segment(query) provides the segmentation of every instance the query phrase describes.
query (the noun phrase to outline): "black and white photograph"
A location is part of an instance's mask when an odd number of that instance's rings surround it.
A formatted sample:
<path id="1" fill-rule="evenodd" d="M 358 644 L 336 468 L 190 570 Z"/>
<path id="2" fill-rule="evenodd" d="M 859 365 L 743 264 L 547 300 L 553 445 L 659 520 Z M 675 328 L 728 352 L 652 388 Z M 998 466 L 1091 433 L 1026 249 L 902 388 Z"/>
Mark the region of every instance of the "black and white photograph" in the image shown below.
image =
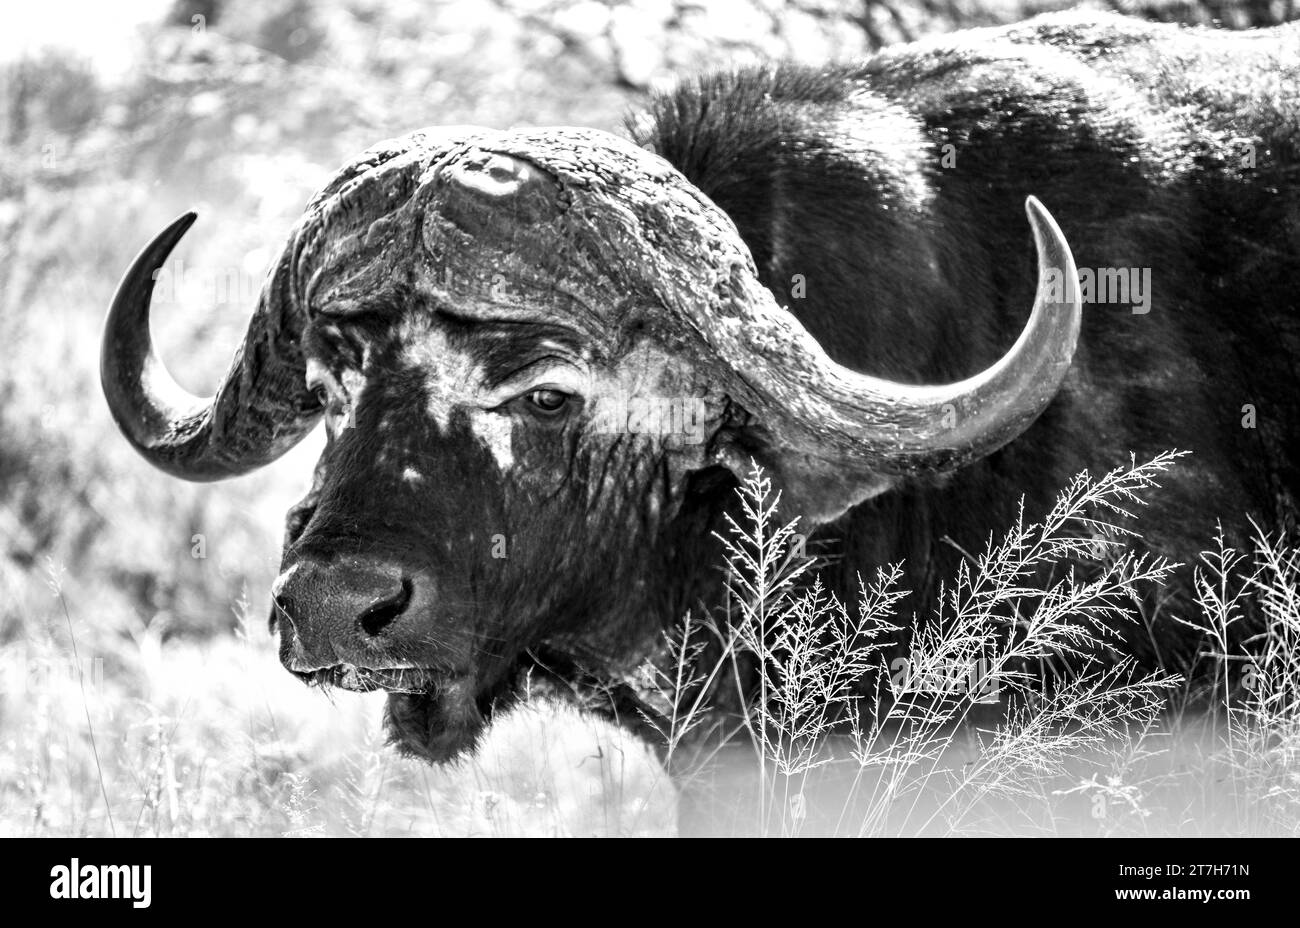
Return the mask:
<path id="1" fill-rule="evenodd" d="M 1097 899 L 1206 903 L 1224 915 L 1251 901 L 1251 840 L 1300 836 L 1300 2 L 1263 0 L 50 0 L 6 9 L 0 64 L 0 837 L 50 840 L 31 897 L 147 909 L 167 880 L 94 839 L 273 838 L 277 850 L 290 838 L 1052 838 L 1106 858 L 1082 883 Z M 337 843 L 344 861 L 362 861 L 367 844 Z"/>

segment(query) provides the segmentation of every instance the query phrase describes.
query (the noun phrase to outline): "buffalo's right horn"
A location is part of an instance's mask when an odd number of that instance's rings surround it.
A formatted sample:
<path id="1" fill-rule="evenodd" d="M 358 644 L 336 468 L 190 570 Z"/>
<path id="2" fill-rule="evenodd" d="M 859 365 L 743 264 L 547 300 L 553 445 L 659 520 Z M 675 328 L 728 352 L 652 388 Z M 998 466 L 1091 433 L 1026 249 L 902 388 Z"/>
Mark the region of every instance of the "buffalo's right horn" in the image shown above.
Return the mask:
<path id="1" fill-rule="evenodd" d="M 172 475 L 199 482 L 243 474 L 275 460 L 301 439 L 320 417 L 319 405 L 305 386 L 305 364 L 300 344 L 305 318 L 290 293 L 291 244 L 286 247 L 264 286 L 243 343 L 216 394 L 208 400 L 193 396 L 173 380 L 153 350 L 149 324 L 150 307 L 156 274 L 195 219 L 195 213 L 186 213 L 171 223 L 140 252 L 120 282 L 108 313 L 101 349 L 101 382 L 114 419 L 133 446 L 151 463 Z"/>

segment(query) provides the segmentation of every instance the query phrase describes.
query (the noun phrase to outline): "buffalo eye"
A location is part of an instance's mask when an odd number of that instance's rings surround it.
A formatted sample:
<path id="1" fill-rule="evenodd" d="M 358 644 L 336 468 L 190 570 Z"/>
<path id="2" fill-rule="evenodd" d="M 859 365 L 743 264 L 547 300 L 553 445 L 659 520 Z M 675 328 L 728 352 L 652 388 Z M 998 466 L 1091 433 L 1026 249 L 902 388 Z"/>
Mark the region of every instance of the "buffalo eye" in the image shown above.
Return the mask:
<path id="1" fill-rule="evenodd" d="M 570 395 L 555 389 L 541 388 L 532 391 L 525 395 L 525 401 L 532 411 L 543 416 L 554 416 L 563 411 L 570 399 Z"/>
<path id="2" fill-rule="evenodd" d="M 322 383 L 316 382 L 310 386 L 311 393 L 318 406 L 322 408 L 327 408 L 330 401 L 328 391 Z"/>

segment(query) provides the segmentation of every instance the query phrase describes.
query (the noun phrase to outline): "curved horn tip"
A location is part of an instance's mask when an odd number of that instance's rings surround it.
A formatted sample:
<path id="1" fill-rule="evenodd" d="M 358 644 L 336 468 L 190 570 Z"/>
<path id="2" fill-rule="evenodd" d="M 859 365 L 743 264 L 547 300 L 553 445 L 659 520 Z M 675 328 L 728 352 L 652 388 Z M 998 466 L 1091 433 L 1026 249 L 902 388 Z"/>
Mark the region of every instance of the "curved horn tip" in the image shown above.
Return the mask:
<path id="1" fill-rule="evenodd" d="M 169 242 L 168 253 L 189 230 L 197 219 L 199 215 L 194 211 L 186 211 L 173 220 L 155 239 L 151 245 Z"/>
<path id="2" fill-rule="evenodd" d="M 146 245 L 132 263 L 131 270 L 134 271 L 140 262 L 152 256 L 155 265 L 151 270 L 159 269 L 179 242 L 199 217 L 195 211 L 187 211 L 175 218 Z"/>
<path id="3" fill-rule="evenodd" d="M 117 288 L 110 310 L 110 316 L 117 311 L 125 296 L 142 284 L 151 291 L 153 286 L 155 273 L 161 268 L 177 245 L 198 218 L 195 211 L 187 211 L 176 218 L 143 247 L 129 266 Z M 147 279 L 142 279 L 142 271 Z"/>
<path id="4" fill-rule="evenodd" d="M 1025 208 L 1032 229 L 1039 258 L 1039 276 L 1053 271 L 1060 275 L 1064 289 L 1056 299 L 1048 299 L 1046 303 L 1069 306 L 1075 315 L 1079 315 L 1082 309 L 1077 266 L 1070 245 L 1058 223 L 1037 197 L 1030 195 L 1025 199 Z"/>
<path id="5" fill-rule="evenodd" d="M 107 314 L 101 345 L 101 378 L 106 384 L 113 369 L 114 355 L 124 353 L 129 357 L 139 354 L 141 363 L 152 351 L 147 326 L 151 296 L 159 272 L 176 246 L 197 219 L 197 212 L 187 211 L 176 218 L 143 247 L 132 261 L 116 288 Z M 145 328 L 140 329 L 141 319 Z"/>
<path id="6" fill-rule="evenodd" d="M 1050 240 L 1065 242 L 1065 237 L 1058 224 L 1052 215 L 1037 197 L 1030 195 L 1025 199 L 1025 210 L 1036 237 L 1042 237 L 1046 232 L 1046 237 Z"/>

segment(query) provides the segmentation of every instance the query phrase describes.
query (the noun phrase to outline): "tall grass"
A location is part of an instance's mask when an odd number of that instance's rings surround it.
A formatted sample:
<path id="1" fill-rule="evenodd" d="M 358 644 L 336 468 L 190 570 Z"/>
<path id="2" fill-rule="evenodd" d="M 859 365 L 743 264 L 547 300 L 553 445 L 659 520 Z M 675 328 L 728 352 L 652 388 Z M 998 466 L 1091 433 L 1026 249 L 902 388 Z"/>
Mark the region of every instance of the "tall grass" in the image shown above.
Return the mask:
<path id="1" fill-rule="evenodd" d="M 1190 716 L 1181 729 L 1171 710 L 1180 707 L 1181 679 L 1172 673 L 1140 670 L 1122 651 L 1123 629 L 1137 622 L 1142 594 L 1166 585 L 1179 565 L 1142 552 L 1135 523 L 1145 498 L 1180 455 L 1168 453 L 1100 475 L 1078 474 L 1039 521 L 1020 516 L 1006 533 L 963 562 L 928 614 L 900 620 L 903 568 L 894 564 L 862 580 L 852 609 L 825 590 L 791 520 L 778 517 L 779 494 L 757 466 L 739 488 L 740 513 L 723 534 L 730 598 L 724 615 L 683 628 L 669 647 L 671 673 L 659 672 L 665 700 L 675 707 L 664 729 L 670 756 L 677 755 L 730 685 L 739 686 L 740 723 L 752 747 L 752 805 L 746 828 L 764 835 L 849 834 L 1059 833 L 1063 829 L 1105 834 L 1158 832 L 1170 816 L 1185 813 L 1199 781 L 1231 771 L 1227 795 L 1201 796 L 1191 818 L 1178 818 L 1179 830 L 1223 831 L 1222 802 L 1234 806 L 1229 820 L 1238 833 L 1295 833 L 1298 824 L 1297 714 L 1300 604 L 1296 555 L 1258 534 L 1254 566 L 1242 573 L 1245 556 L 1219 546 L 1196 571 L 1198 615 L 1178 619 L 1201 633 L 1207 658 L 1213 660 L 1222 725 L 1210 724 L 1207 742 Z M 1240 654 L 1229 654 L 1230 627 L 1250 609 L 1262 609 L 1269 627 Z M 1189 739 L 1201 752 L 1189 772 L 1177 756 Z M 1228 683 L 1230 664 L 1243 665 L 1242 688 Z M 1167 801 L 1161 815 L 1152 820 L 1152 802 Z"/>
<path id="2" fill-rule="evenodd" d="M 497 836 L 522 835 L 587 836 L 667 835 L 676 831 L 676 793 L 649 746 L 610 723 L 563 705 L 536 700 L 494 724 L 473 758 L 437 769 L 395 756 L 380 728 L 382 696 L 311 691 L 282 671 L 261 619 L 239 609 L 239 634 L 197 642 L 141 626 L 126 640 L 93 628 L 84 605 L 61 589 L 50 600 L 75 631 L 80 661 L 72 661 L 68 626 L 32 624 L 28 639 L 0 647 L 0 836 L 359 836 L 372 835 Z"/>
<path id="3" fill-rule="evenodd" d="M 1300 835 L 1300 572 L 1300 551 L 1286 547 L 1255 525 L 1253 552 L 1237 551 L 1226 543 L 1220 531 L 1214 548 L 1204 553 L 1195 575 L 1199 613 L 1181 621 L 1202 633 L 1216 688 L 1214 727 L 1221 744 L 1222 760 L 1233 786 L 1233 815 L 1252 831 Z M 1238 648 L 1231 648 L 1232 630 L 1252 607 L 1261 613 L 1266 627 Z"/>
<path id="4" fill-rule="evenodd" d="M 771 835 L 1016 834 L 1300 834 L 1300 567 L 1296 553 L 1259 530 L 1249 550 L 1236 551 L 1221 536 L 1195 567 L 1195 608 L 1176 618 L 1201 638 L 1199 676 L 1212 682 L 1209 713 L 1180 712 L 1186 690 L 1174 674 L 1138 671 L 1118 650 L 1121 629 L 1137 621 L 1137 595 L 1168 582 L 1175 564 L 1139 553 L 1132 517 L 1175 457 L 1164 455 L 1099 476 L 1075 478 L 1045 517 L 1017 522 L 964 563 L 925 616 L 902 615 L 904 567 L 883 566 L 861 581 L 851 605 L 828 593 L 767 478 L 757 469 L 742 483 L 738 514 L 721 535 L 729 593 L 724 609 L 703 619 L 688 616 L 647 678 L 661 695 L 662 764 L 642 741 L 594 716 L 538 698 L 496 721 L 473 759 L 439 770 L 398 758 L 383 744 L 376 698 L 307 690 L 279 669 L 260 618 L 237 606 L 238 635 L 194 641 L 142 623 L 128 630 L 96 627 L 93 614 L 52 572 L 46 617 L 0 650 L 4 668 L 27 667 L 25 678 L 6 673 L 0 700 L 0 833 L 71 835 L 671 834 L 675 831 L 679 788 L 689 793 L 692 812 L 708 817 L 720 781 L 744 800 L 741 815 L 711 830 Z M 1262 632 L 1246 638 L 1238 630 L 1252 610 L 1263 617 Z"/>

